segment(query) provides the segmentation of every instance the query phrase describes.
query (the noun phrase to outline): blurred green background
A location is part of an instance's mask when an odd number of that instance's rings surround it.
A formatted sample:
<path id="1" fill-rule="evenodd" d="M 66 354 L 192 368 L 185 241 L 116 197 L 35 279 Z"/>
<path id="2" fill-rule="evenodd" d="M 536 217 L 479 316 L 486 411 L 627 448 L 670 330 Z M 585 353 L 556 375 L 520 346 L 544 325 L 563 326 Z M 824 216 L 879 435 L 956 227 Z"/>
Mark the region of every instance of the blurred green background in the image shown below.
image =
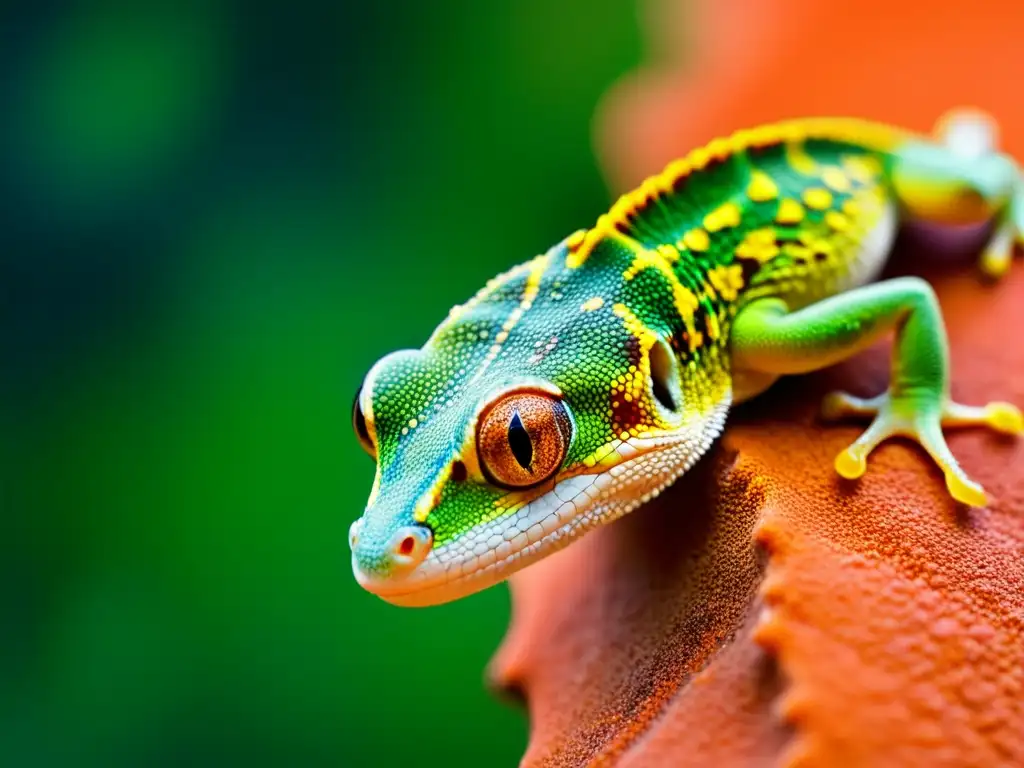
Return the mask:
<path id="1" fill-rule="evenodd" d="M 229 3 L 5 3 L 0 26 L 0 123 L 2 411 L 0 417 L 0 764 L 14 766 L 513 765 L 526 745 L 525 715 L 486 693 L 482 671 L 506 628 L 509 596 L 502 586 L 449 606 L 422 610 L 396 609 L 359 590 L 351 575 L 345 534 L 369 492 L 373 466 L 350 433 L 350 401 L 367 368 L 387 350 L 421 344 L 451 305 L 470 296 L 488 277 L 543 250 L 599 213 L 609 202 L 590 150 L 591 113 L 602 91 L 641 58 L 634 0 L 414 0 L 353 3 Z"/>

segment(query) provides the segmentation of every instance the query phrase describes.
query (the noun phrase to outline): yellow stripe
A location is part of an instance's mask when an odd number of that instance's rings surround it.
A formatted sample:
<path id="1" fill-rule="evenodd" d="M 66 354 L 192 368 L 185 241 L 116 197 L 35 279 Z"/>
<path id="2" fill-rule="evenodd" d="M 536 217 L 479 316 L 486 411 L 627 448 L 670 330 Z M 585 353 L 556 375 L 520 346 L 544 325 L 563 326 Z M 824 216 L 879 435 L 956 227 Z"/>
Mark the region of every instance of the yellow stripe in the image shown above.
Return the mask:
<path id="1" fill-rule="evenodd" d="M 608 212 L 599 217 L 594 227 L 570 244 L 566 263 L 569 268 L 577 268 L 584 263 L 598 242 L 607 237 L 623 235 L 619 228 L 626 229 L 631 215 L 642 209 L 657 197 L 670 193 L 680 181 L 704 169 L 713 161 L 720 161 L 751 148 L 759 148 L 784 143 L 788 145 L 812 139 L 829 140 L 851 144 L 877 151 L 886 151 L 912 135 L 907 131 L 884 124 L 850 118 L 809 118 L 778 123 L 738 131 L 726 138 L 718 138 L 669 164 L 661 173 L 646 180 L 636 189 L 621 196 Z M 855 179 L 853 172 L 847 169 Z"/>
<path id="2" fill-rule="evenodd" d="M 529 271 L 526 279 L 523 293 L 519 304 L 509 315 L 506 319 L 476 373 L 474 379 L 479 378 L 488 368 L 491 363 L 495 360 L 512 330 L 522 317 L 532 306 L 538 294 L 542 277 L 550 261 L 550 253 L 536 257 L 524 265 Z"/>
<path id="3" fill-rule="evenodd" d="M 807 153 L 802 141 L 790 141 L 785 146 L 785 152 L 787 160 L 791 167 L 798 172 L 804 175 L 811 175 L 817 172 L 818 166 L 814 159 Z"/>
<path id="4" fill-rule="evenodd" d="M 698 306 L 698 300 L 694 293 L 684 286 L 670 264 L 659 250 L 637 248 L 634 260 L 630 266 L 622 275 L 625 280 L 631 280 L 640 272 L 649 268 L 654 268 L 663 276 L 668 283 L 672 292 L 674 306 L 679 317 L 687 324 L 692 324 L 694 312 Z"/>
<path id="5" fill-rule="evenodd" d="M 444 486 L 450 477 L 454 462 L 449 462 L 441 471 L 431 486 L 420 498 L 415 505 L 413 517 L 416 522 L 421 523 L 425 522 L 429 515 L 437 505 L 440 500 Z"/>

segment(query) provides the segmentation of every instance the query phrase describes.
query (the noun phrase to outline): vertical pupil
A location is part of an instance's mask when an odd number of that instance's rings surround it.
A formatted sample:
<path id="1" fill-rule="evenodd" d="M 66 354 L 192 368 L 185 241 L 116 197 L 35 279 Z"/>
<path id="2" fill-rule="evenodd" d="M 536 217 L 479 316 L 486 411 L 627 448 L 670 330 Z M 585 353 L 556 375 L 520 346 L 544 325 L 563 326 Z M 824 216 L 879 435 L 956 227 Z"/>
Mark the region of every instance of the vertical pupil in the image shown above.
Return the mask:
<path id="1" fill-rule="evenodd" d="M 529 470 L 531 466 L 533 457 L 533 447 L 529 434 L 522 421 L 519 412 L 515 411 L 510 421 L 508 429 L 508 440 L 513 455 L 522 468 Z"/>

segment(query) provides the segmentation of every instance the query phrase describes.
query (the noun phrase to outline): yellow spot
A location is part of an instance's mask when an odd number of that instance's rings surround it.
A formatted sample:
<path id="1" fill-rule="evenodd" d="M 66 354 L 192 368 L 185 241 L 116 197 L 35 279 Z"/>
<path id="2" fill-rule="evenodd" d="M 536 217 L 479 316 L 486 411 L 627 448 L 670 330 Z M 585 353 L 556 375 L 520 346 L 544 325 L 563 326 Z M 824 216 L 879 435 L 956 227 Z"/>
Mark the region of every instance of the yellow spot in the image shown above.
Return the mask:
<path id="1" fill-rule="evenodd" d="M 566 247 L 571 251 L 575 251 L 584 241 L 586 234 L 586 230 L 580 229 L 572 233 L 566 240 Z"/>
<path id="2" fill-rule="evenodd" d="M 823 210 L 829 207 L 832 203 L 832 194 L 826 189 L 819 187 L 813 187 L 805 190 L 803 194 L 803 199 L 806 205 L 812 209 Z"/>
<path id="3" fill-rule="evenodd" d="M 786 143 L 785 150 L 787 159 L 792 168 L 801 174 L 808 175 L 814 174 L 817 170 L 817 164 L 814 160 L 807 152 L 802 141 L 791 141 Z"/>
<path id="4" fill-rule="evenodd" d="M 843 167 L 850 177 L 863 184 L 868 184 L 878 179 L 882 172 L 882 165 L 876 157 L 862 155 L 842 155 L 841 160 Z"/>
<path id="5" fill-rule="evenodd" d="M 843 212 L 848 216 L 855 219 L 861 212 L 861 206 L 855 199 L 846 199 L 843 204 Z"/>
<path id="6" fill-rule="evenodd" d="M 778 255 L 779 249 L 776 243 L 776 232 L 772 227 L 750 231 L 745 238 L 737 247 L 735 253 L 737 257 L 751 259 L 763 263 Z"/>
<path id="7" fill-rule="evenodd" d="M 797 224 L 803 220 L 805 213 L 803 206 L 797 201 L 793 199 L 788 198 L 781 200 L 776 216 L 775 221 L 780 224 Z"/>
<path id="8" fill-rule="evenodd" d="M 822 171 L 822 179 L 826 185 L 836 192 L 844 193 L 849 192 L 851 188 L 850 179 L 840 168 L 833 166 L 829 166 Z"/>
<path id="9" fill-rule="evenodd" d="M 708 279 L 719 296 L 726 301 L 734 301 L 737 297 L 744 284 L 741 266 L 736 264 L 728 266 L 718 266 L 708 271 Z"/>
<path id="10" fill-rule="evenodd" d="M 683 237 L 682 241 L 685 247 L 693 251 L 702 252 L 706 251 L 710 245 L 710 239 L 706 231 L 702 229 L 694 229 L 687 232 Z"/>
<path id="11" fill-rule="evenodd" d="M 850 227 L 850 221 L 844 214 L 830 209 L 825 215 L 824 219 L 827 225 L 833 230 L 837 232 L 842 232 L 846 230 Z"/>
<path id="12" fill-rule="evenodd" d="M 409 421 L 408 425 L 410 429 L 415 429 L 418 425 L 418 420 L 415 418 L 413 418 Z"/>
<path id="13" fill-rule="evenodd" d="M 702 223 L 708 232 L 715 232 L 729 227 L 733 227 L 739 224 L 741 213 L 739 208 L 735 203 L 730 201 L 720 206 L 705 216 Z"/>
<path id="14" fill-rule="evenodd" d="M 754 202 L 765 202 L 773 199 L 777 196 L 779 191 L 777 186 L 771 177 L 765 172 L 758 170 L 754 170 L 751 175 L 751 178 L 746 191 L 747 196 Z"/>
<path id="15" fill-rule="evenodd" d="M 600 309 L 604 304 L 604 299 L 599 296 L 595 296 L 584 302 L 581 306 L 581 311 L 586 312 L 594 311 Z"/>

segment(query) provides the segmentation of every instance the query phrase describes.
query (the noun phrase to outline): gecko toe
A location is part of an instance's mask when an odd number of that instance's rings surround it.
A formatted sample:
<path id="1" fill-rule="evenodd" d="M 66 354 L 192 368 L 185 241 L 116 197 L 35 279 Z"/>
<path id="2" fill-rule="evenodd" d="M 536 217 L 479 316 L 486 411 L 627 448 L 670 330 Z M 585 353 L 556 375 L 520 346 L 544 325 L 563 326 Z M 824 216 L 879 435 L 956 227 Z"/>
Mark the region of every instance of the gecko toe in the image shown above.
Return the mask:
<path id="1" fill-rule="evenodd" d="M 991 402 L 985 408 L 988 426 L 997 431 L 1007 434 L 1018 435 L 1024 433 L 1024 417 L 1019 409 L 1010 403 L 1002 402 Z"/>
<path id="2" fill-rule="evenodd" d="M 963 504 L 974 507 L 984 507 L 988 504 L 986 494 L 982 486 L 957 473 L 946 472 L 946 486 L 951 496 L 957 501 Z"/>
<path id="3" fill-rule="evenodd" d="M 855 452 L 852 448 L 847 448 L 838 454 L 834 463 L 835 469 L 840 476 L 849 480 L 853 480 L 861 477 L 866 472 L 866 457 L 859 452 Z"/>

